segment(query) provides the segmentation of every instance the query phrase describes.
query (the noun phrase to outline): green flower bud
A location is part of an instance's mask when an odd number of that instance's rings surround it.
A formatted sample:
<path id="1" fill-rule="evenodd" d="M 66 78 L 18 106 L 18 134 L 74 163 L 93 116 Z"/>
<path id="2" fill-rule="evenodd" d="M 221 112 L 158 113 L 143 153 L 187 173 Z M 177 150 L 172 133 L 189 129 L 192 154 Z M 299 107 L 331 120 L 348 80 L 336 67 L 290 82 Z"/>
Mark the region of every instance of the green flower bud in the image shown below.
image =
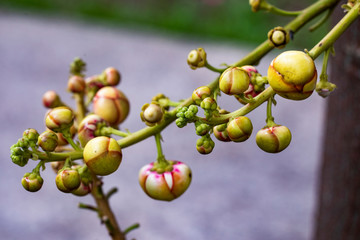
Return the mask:
<path id="1" fill-rule="evenodd" d="M 310 56 L 303 52 L 299 51 L 287 51 L 282 53 L 273 60 L 270 65 L 268 69 L 268 80 L 270 85 L 274 90 L 277 94 L 285 98 L 295 100 L 302 100 L 308 98 L 312 93 L 316 86 L 317 74 L 316 68 L 313 60 Z"/>
<path id="2" fill-rule="evenodd" d="M 78 129 L 78 138 L 80 142 L 83 147 L 92 139 L 96 137 L 96 130 L 97 132 L 99 126 L 108 126 L 109 124 L 103 119 L 97 115 L 95 114 L 91 114 L 87 116 L 81 121 L 81 122 Z"/>
<path id="3" fill-rule="evenodd" d="M 207 154 L 211 153 L 214 148 L 215 144 L 212 139 L 211 139 L 209 135 L 205 135 L 197 140 L 196 144 L 196 148 L 199 153 L 203 154 Z"/>
<path id="4" fill-rule="evenodd" d="M 116 126 L 124 121 L 128 115 L 130 107 L 129 102 L 126 96 L 119 90 L 114 87 L 107 86 L 109 87 L 104 87 L 99 90 L 96 94 L 93 100 L 93 104 L 94 113 L 102 118 L 113 126 L 117 127 Z"/>
<path id="5" fill-rule="evenodd" d="M 158 173 L 157 171 L 153 171 L 154 163 L 148 164 L 141 168 L 139 172 L 139 182 L 141 187 L 148 196 L 154 199 L 158 200 L 167 201 L 171 201 L 179 197 L 186 191 L 189 186 L 191 182 L 192 176 L 191 170 L 188 166 L 181 162 L 177 161 L 169 161 L 172 167 L 171 170 Z"/>
<path id="6" fill-rule="evenodd" d="M 75 195 L 80 197 L 81 196 L 85 196 L 89 194 L 91 192 L 92 188 L 90 184 L 87 185 L 85 184 L 81 181 L 80 186 L 76 189 L 71 191 L 71 193 Z"/>
<path id="7" fill-rule="evenodd" d="M 211 89 L 207 86 L 201 86 L 193 91 L 192 96 L 192 100 L 196 103 L 194 104 L 200 105 L 203 100 L 208 97 L 210 97 L 211 93 Z"/>
<path id="8" fill-rule="evenodd" d="M 220 124 L 222 125 L 218 125 L 213 128 L 213 132 L 215 137 L 220 141 L 227 142 L 231 141 L 231 140 L 228 135 L 228 133 L 226 129 L 227 128 L 227 124 Z"/>
<path id="9" fill-rule="evenodd" d="M 83 93 L 85 91 L 86 85 L 85 81 L 83 77 L 78 75 L 74 75 L 70 77 L 68 81 L 68 91 L 72 92 L 73 93 Z"/>
<path id="10" fill-rule="evenodd" d="M 284 48 L 289 41 L 290 40 L 290 36 L 289 31 L 286 30 L 282 27 L 275 27 L 275 28 L 269 31 L 268 34 L 268 38 L 270 45 L 279 49 L 280 49 Z"/>
<path id="11" fill-rule="evenodd" d="M 72 110 L 66 107 L 58 107 L 49 111 L 49 112 L 46 117 L 45 121 L 47 128 L 55 132 L 60 132 L 70 128 L 73 125 L 74 117 Z"/>
<path id="12" fill-rule="evenodd" d="M 103 176 L 111 174 L 117 170 L 122 160 L 122 152 L 120 147 L 116 140 L 112 138 L 101 136 L 90 140 L 86 145 L 83 153 L 84 161 L 88 167 L 94 174 Z"/>
<path id="13" fill-rule="evenodd" d="M 259 131 L 258 132 L 256 136 L 256 142 L 259 147 L 266 152 L 271 153 L 277 153 L 282 151 L 290 144 L 291 140 L 291 132 L 286 126 L 276 125 L 272 127 L 265 127 Z"/>
<path id="14" fill-rule="evenodd" d="M 34 129 L 28 128 L 30 129 L 26 129 L 23 134 L 23 138 L 27 139 L 30 142 L 34 142 L 36 143 L 39 136 L 39 133 Z"/>
<path id="15" fill-rule="evenodd" d="M 58 173 L 55 180 L 57 188 L 61 191 L 67 193 L 68 193 L 76 189 L 80 186 L 81 182 L 81 178 L 78 171 L 76 169 L 66 168 L 65 169 L 61 169 Z"/>
<path id="16" fill-rule="evenodd" d="M 202 102 L 201 101 L 200 107 L 205 110 L 216 110 L 217 108 L 217 104 L 216 100 L 210 97 L 205 98 Z"/>
<path id="17" fill-rule="evenodd" d="M 178 127 L 181 128 L 185 127 L 187 124 L 187 120 L 185 118 L 181 117 L 177 118 L 175 122 Z"/>
<path id="18" fill-rule="evenodd" d="M 164 114 L 163 109 L 158 103 L 154 102 L 152 103 L 143 105 L 142 110 L 142 111 L 140 114 L 141 120 L 147 124 L 149 126 L 153 126 L 158 123 L 160 123 L 163 119 Z"/>
<path id="19" fill-rule="evenodd" d="M 187 62 L 191 69 L 195 70 L 197 68 L 204 67 L 206 62 L 206 53 L 203 48 L 197 48 L 199 49 L 192 50 L 188 55 Z"/>
<path id="20" fill-rule="evenodd" d="M 324 98 L 328 97 L 332 91 L 333 92 L 336 88 L 336 85 L 330 82 L 326 81 L 322 81 L 320 80 L 316 85 L 316 90 L 319 95 Z"/>
<path id="21" fill-rule="evenodd" d="M 43 184 L 43 180 L 39 174 L 33 173 L 26 173 L 23 177 L 21 181 L 23 188 L 30 192 L 36 192 L 40 190 Z"/>
<path id="22" fill-rule="evenodd" d="M 208 124 L 197 122 L 195 122 L 195 126 L 196 134 L 200 136 L 206 135 L 209 131 L 210 130 L 210 126 Z"/>
<path id="23" fill-rule="evenodd" d="M 219 81 L 219 86 L 220 90 L 226 94 L 230 95 L 234 95 L 244 93 L 249 87 L 250 82 L 250 78 L 247 72 L 243 69 L 239 67 L 231 67 L 227 69 L 221 74 Z"/>
<path id="24" fill-rule="evenodd" d="M 55 149 L 58 145 L 58 138 L 57 134 L 52 131 L 48 130 L 45 131 L 39 135 L 38 140 L 38 144 L 44 151 L 51 152 L 55 150 Z"/>
<path id="25" fill-rule="evenodd" d="M 43 101 L 43 105 L 47 108 L 54 108 L 58 107 L 63 106 L 63 104 L 58 94 L 54 91 L 50 90 L 51 91 L 47 91 L 43 96 L 42 101 Z"/>
<path id="26" fill-rule="evenodd" d="M 112 67 L 109 67 L 105 69 L 102 74 L 102 77 L 107 86 L 115 86 L 119 84 L 121 80 L 121 76 L 118 70 Z"/>
<path id="27" fill-rule="evenodd" d="M 10 156 L 12 160 L 12 162 L 22 167 L 26 165 L 28 163 L 29 157 L 22 149 L 18 144 L 15 144 L 10 147 L 11 154 Z"/>
<path id="28" fill-rule="evenodd" d="M 235 142 L 242 142 L 248 139 L 252 133 L 253 127 L 250 119 L 244 116 L 240 116 L 232 120 L 228 123 L 227 129 L 228 135 L 231 140 Z"/>

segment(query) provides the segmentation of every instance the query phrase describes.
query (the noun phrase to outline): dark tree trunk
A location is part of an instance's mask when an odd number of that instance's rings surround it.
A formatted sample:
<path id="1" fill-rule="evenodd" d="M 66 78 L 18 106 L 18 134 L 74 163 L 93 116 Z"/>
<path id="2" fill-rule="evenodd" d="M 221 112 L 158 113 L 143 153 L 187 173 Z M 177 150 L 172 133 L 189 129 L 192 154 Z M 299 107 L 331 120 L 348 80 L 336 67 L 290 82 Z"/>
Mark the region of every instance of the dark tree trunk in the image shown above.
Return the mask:
<path id="1" fill-rule="evenodd" d="M 338 41 L 335 45 L 336 56 L 331 58 L 331 71 L 329 80 L 337 85 L 337 89 L 329 96 L 326 117 L 327 120 L 325 129 L 323 155 L 322 165 L 320 169 L 318 205 L 315 221 L 314 239 L 319 240 L 360 240 L 360 21 L 356 20 Z M 334 19 L 340 19 L 344 14 L 339 10 Z"/>

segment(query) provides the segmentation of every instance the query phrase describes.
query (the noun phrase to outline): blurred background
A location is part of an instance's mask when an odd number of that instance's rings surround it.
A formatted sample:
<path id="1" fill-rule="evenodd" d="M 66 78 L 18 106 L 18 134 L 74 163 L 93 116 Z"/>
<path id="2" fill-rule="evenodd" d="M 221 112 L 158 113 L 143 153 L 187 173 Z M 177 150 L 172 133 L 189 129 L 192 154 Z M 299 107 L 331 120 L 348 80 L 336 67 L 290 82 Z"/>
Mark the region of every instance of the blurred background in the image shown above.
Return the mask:
<path id="1" fill-rule="evenodd" d="M 225 62 L 230 64 L 240 59 L 266 38 L 269 29 L 286 23 L 290 18 L 273 16 L 268 13 L 252 13 L 247 1 L 225 0 L 182 1 L 156 0 L 116 1 L 1 0 L 0 5 L 0 30 L 1 110 L 0 120 L 3 127 L 0 148 L 1 160 L 0 190 L 3 196 L 0 200 L 0 233 L 2 239 L 108 239 L 107 233 L 95 213 L 76 208 L 79 202 L 93 204 L 92 197 L 80 198 L 60 192 L 55 187 L 55 175 L 49 167 L 41 174 L 45 181 L 43 188 L 37 193 L 26 192 L 22 187 L 20 181 L 24 173 L 31 171 L 36 163 L 30 161 L 28 165 L 22 168 L 11 163 L 9 147 L 16 142 L 26 128 L 35 128 L 41 133 L 44 129 L 43 119 L 46 111 L 41 102 L 42 94 L 48 90 L 56 90 L 67 104 L 74 106 L 70 95 L 66 90 L 70 62 L 76 57 L 81 57 L 87 64 L 87 76 L 98 74 L 111 65 L 119 69 L 123 77 L 119 87 L 129 98 L 131 105 L 130 115 L 120 128 L 136 131 L 144 127 L 139 116 L 141 106 L 158 93 L 163 93 L 175 101 L 189 97 L 194 89 L 213 80 L 218 75 L 205 69 L 191 70 L 186 63 L 187 54 L 194 48 L 202 47 L 207 51 L 209 62 L 216 67 Z M 207 156 L 200 155 L 195 147 L 197 137 L 191 124 L 181 130 L 174 125 L 169 127 L 163 132 L 165 156 L 169 159 L 179 160 L 188 164 L 193 172 L 193 182 L 185 194 L 172 202 L 161 202 L 150 199 L 142 191 L 137 182 L 138 170 L 144 165 L 156 159 L 155 141 L 151 138 L 123 150 L 123 162 L 117 173 L 104 178 L 106 191 L 115 186 L 120 190 L 110 201 L 122 229 L 136 222 L 140 222 L 141 228 L 129 234 L 129 239 L 164 240 L 214 240 L 221 239 L 238 240 L 297 240 L 310 239 L 314 214 L 316 184 L 321 146 L 325 101 L 314 93 L 309 99 L 299 102 L 288 101 L 277 97 L 278 104 L 273 111 L 277 123 L 285 125 L 292 131 L 293 139 L 289 147 L 281 153 L 275 155 L 262 152 L 256 145 L 254 135 L 245 143 L 224 143 L 214 140 L 216 145 L 213 153 Z M 287 49 L 310 49 L 326 30 L 325 25 L 314 34 L 308 34 L 306 27 L 298 33 Z M 266 107 L 262 106 L 249 114 L 254 126 L 254 133 L 265 125 Z M 301 1 L 289 3 L 282 1 L 271 1 L 280 7 L 292 10 L 299 9 L 314 1 Z M 236 100 L 227 96 L 221 96 L 220 105 L 228 110 L 234 110 L 241 107 Z M 260 73 L 265 74 L 270 61 L 281 51 L 276 50 L 263 59 L 258 66 Z"/>

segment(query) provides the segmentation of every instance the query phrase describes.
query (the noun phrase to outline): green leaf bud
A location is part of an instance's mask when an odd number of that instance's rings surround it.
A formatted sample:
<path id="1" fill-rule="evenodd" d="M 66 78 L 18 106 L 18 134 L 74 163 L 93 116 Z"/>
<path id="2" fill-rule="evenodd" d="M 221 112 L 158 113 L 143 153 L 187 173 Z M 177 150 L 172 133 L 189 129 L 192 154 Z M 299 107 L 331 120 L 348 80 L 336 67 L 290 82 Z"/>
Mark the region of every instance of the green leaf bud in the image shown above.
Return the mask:
<path id="1" fill-rule="evenodd" d="M 185 127 L 187 124 L 187 120 L 185 118 L 181 117 L 177 118 L 175 122 L 178 127 L 181 128 Z"/>
<path id="2" fill-rule="evenodd" d="M 50 130 L 47 130 L 45 131 L 39 135 L 38 140 L 38 145 L 45 151 L 51 152 L 55 150 L 58 145 L 58 138 L 57 134 Z"/>
<path id="3" fill-rule="evenodd" d="M 70 128 L 73 124 L 74 120 L 74 115 L 72 111 L 72 110 L 67 107 L 58 107 L 49 111 L 49 112 L 46 117 L 45 121 L 47 128 L 55 132 L 61 132 L 65 130 Z"/>
<path id="4" fill-rule="evenodd" d="M 127 98 L 124 93 L 114 87 L 107 86 L 100 89 L 96 94 L 93 100 L 93 105 L 94 113 L 102 118 L 113 126 L 117 127 L 116 126 L 124 121 L 128 115 L 130 108 L 129 102 Z"/>
<path id="5" fill-rule="evenodd" d="M 244 93 L 249 87 L 250 82 L 250 78 L 247 72 L 243 69 L 239 67 L 231 67 L 227 69 L 221 74 L 219 81 L 219 86 L 220 90 L 226 94 L 230 95 L 234 95 Z"/>
<path id="6" fill-rule="evenodd" d="M 43 184 L 43 180 L 39 174 L 35 173 L 26 173 L 23 177 L 21 181 L 23 188 L 30 192 L 36 192 L 40 190 Z"/>
<path id="7" fill-rule="evenodd" d="M 291 140 L 291 133 L 289 129 L 285 126 L 277 125 L 270 127 L 265 127 L 259 131 L 258 132 L 256 136 L 256 142 L 259 147 L 266 152 L 271 153 L 277 153 L 282 151 L 290 144 Z"/>
<path id="8" fill-rule="evenodd" d="M 103 136 L 102 136 L 91 139 L 87 144 L 84 149 L 83 155 L 84 161 L 91 172 L 92 171 L 94 174 L 103 176 L 111 174 L 117 170 L 122 160 L 122 153 L 121 149 L 119 145 L 115 139 Z"/>
<path id="9" fill-rule="evenodd" d="M 200 105 L 200 104 L 204 98 L 205 99 L 206 97 L 210 97 L 211 93 L 211 89 L 207 86 L 201 86 L 194 90 L 192 94 L 192 100 L 196 103 L 194 104 Z"/>
<path id="10" fill-rule="evenodd" d="M 310 56 L 305 53 L 301 51 L 286 51 L 277 56 L 271 63 L 268 69 L 268 81 L 270 85 L 277 94 L 285 98 L 295 100 L 302 100 L 307 98 L 311 95 L 315 88 L 316 84 L 317 77 L 317 73 L 315 65 L 313 60 Z"/>
<path id="11" fill-rule="evenodd" d="M 229 138 L 233 141 L 236 142 L 242 142 L 248 139 L 252 133 L 253 127 L 250 119 L 244 116 L 240 116 L 230 121 L 226 129 L 228 133 Z"/>
<path id="12" fill-rule="evenodd" d="M 190 51 L 190 53 L 188 55 L 187 62 L 191 69 L 195 70 L 196 69 L 202 67 L 204 67 L 206 63 L 206 53 L 203 48 L 197 48 L 197 49 Z"/>

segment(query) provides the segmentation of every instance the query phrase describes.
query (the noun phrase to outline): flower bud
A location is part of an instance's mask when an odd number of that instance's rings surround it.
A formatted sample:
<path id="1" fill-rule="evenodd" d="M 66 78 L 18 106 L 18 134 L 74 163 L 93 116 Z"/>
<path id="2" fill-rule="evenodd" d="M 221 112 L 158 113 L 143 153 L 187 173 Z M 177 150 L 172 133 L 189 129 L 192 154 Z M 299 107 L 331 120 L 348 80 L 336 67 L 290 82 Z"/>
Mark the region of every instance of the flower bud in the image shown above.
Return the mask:
<path id="1" fill-rule="evenodd" d="M 74 117 L 72 110 L 66 107 L 58 107 L 49 111 L 49 112 L 46 117 L 45 121 L 47 128 L 55 132 L 60 132 L 66 129 L 68 129 L 73 125 Z"/>
<path id="2" fill-rule="evenodd" d="M 112 67 L 107 67 L 102 74 L 102 76 L 106 85 L 109 86 L 115 86 L 119 84 L 121 79 L 121 76 L 118 70 Z"/>
<path id="3" fill-rule="evenodd" d="M 114 87 L 108 87 L 104 87 L 99 90 L 96 94 L 93 100 L 93 105 L 94 113 L 102 118 L 113 126 L 116 126 L 125 120 L 129 112 L 129 102 L 126 96 L 119 90 Z"/>
<path id="4" fill-rule="evenodd" d="M 266 152 L 271 153 L 277 153 L 282 151 L 283 150 L 290 144 L 291 140 L 291 132 L 286 126 L 276 125 L 272 127 L 265 127 L 259 131 L 256 135 L 256 142 L 259 147 Z"/>
<path id="5" fill-rule="evenodd" d="M 84 161 L 88 167 L 94 174 L 103 176 L 111 174 L 117 170 L 122 160 L 122 153 L 121 149 L 119 145 L 115 139 L 103 136 L 101 136 L 90 140 L 86 145 L 83 153 Z"/>
<path id="6" fill-rule="evenodd" d="M 251 121 L 248 117 L 242 116 L 240 116 L 230 121 L 226 129 L 228 133 L 229 138 L 233 141 L 236 142 L 242 142 L 248 139 L 250 136 L 252 132 L 253 128 Z"/>
<path id="7" fill-rule="evenodd" d="M 260 5 L 263 0 L 249 0 L 249 3 L 251 7 L 253 12 L 256 12 L 260 10 Z"/>
<path id="8" fill-rule="evenodd" d="M 187 62 L 191 69 L 195 70 L 197 68 L 204 67 L 206 62 L 206 53 L 203 48 L 197 48 L 199 49 L 192 50 L 188 55 Z"/>
<path id="9" fill-rule="evenodd" d="M 275 28 L 269 31 L 268 34 L 268 38 L 270 45 L 279 49 L 280 49 L 284 48 L 289 41 L 290 39 L 290 35 L 288 31 L 281 27 L 275 27 Z"/>
<path id="10" fill-rule="evenodd" d="M 80 142 L 83 147 L 87 144 L 87 142 L 96 137 L 96 132 L 100 126 L 108 126 L 108 123 L 103 119 L 97 115 L 93 114 L 89 114 L 91 115 L 86 116 L 81 122 L 78 129 L 78 138 Z"/>
<path id="11" fill-rule="evenodd" d="M 250 78 L 247 72 L 243 69 L 239 67 L 231 67 L 227 69 L 221 74 L 219 81 L 219 86 L 220 90 L 226 94 L 231 95 L 240 94 L 245 92 L 249 87 L 250 82 Z"/>
<path id="12" fill-rule="evenodd" d="M 221 124 L 223 125 L 218 125 L 213 128 L 213 133 L 216 138 L 220 141 L 227 142 L 231 141 L 231 139 L 229 138 L 227 130 L 226 131 L 227 125 L 225 124 Z"/>
<path id="13" fill-rule="evenodd" d="M 79 174 L 77 170 L 76 169 L 66 168 L 65 169 L 61 169 L 58 173 L 55 180 L 57 188 L 61 191 L 67 193 L 78 188 L 79 187 L 81 183 L 81 179 Z"/>
<path id="14" fill-rule="evenodd" d="M 51 91 L 48 91 L 44 94 L 42 99 L 43 103 L 43 105 L 47 108 L 53 108 L 62 106 L 63 104 L 58 94 L 54 91 L 50 90 Z"/>
<path id="15" fill-rule="evenodd" d="M 85 196 L 89 194 L 90 193 L 92 189 L 90 184 L 87 185 L 85 184 L 81 181 L 80 186 L 76 189 L 71 191 L 71 193 L 77 196 Z"/>
<path id="16" fill-rule="evenodd" d="M 215 110 L 217 108 L 217 104 L 216 100 L 210 97 L 205 98 L 202 102 L 201 101 L 200 107 L 205 110 Z"/>
<path id="17" fill-rule="evenodd" d="M 207 154 L 211 153 L 214 148 L 215 144 L 212 139 L 211 139 L 209 135 L 205 135 L 197 140 L 196 144 L 196 148 L 199 153 L 203 154 Z"/>
<path id="18" fill-rule="evenodd" d="M 23 177 L 21 181 L 23 188 L 30 192 L 35 192 L 40 190 L 43 184 L 43 180 L 39 174 L 33 173 L 26 173 Z"/>
<path id="19" fill-rule="evenodd" d="M 195 126 L 196 134 L 200 136 L 204 136 L 205 135 L 209 132 L 211 128 L 210 129 L 210 125 L 203 123 L 201 123 L 197 121 L 196 123 L 195 121 Z"/>
<path id="20" fill-rule="evenodd" d="M 157 200 L 170 201 L 175 199 L 182 195 L 190 185 L 192 177 L 191 171 L 189 167 L 183 163 L 178 161 L 169 161 L 172 165 L 172 171 L 165 171 L 161 173 L 152 170 L 155 164 L 153 163 L 143 166 L 139 172 L 139 182 L 141 187 L 148 196 L 152 198 Z"/>
<path id="21" fill-rule="evenodd" d="M 160 123 L 163 119 L 164 113 L 162 108 L 158 103 L 154 102 L 150 104 L 146 104 L 142 107 L 142 111 L 140 114 L 141 120 L 147 124 L 148 126 L 152 126 L 156 124 L 156 123 Z"/>
<path id="22" fill-rule="evenodd" d="M 45 131 L 39 135 L 38 140 L 38 144 L 44 151 L 51 152 L 55 150 L 55 149 L 58 145 L 58 138 L 57 134 L 50 130 L 47 130 Z"/>
<path id="23" fill-rule="evenodd" d="M 85 91 L 86 85 L 85 81 L 83 77 L 78 75 L 74 75 L 70 77 L 68 81 L 68 90 L 73 93 L 83 93 Z"/>
<path id="24" fill-rule="evenodd" d="M 303 52 L 299 51 L 287 51 L 282 53 L 273 60 L 270 65 L 268 69 L 268 80 L 270 85 L 274 90 L 277 94 L 285 98 L 295 100 L 302 100 L 308 98 L 312 93 L 316 86 L 317 74 L 316 68 L 313 60 L 310 56 Z"/>
<path id="25" fill-rule="evenodd" d="M 28 128 L 30 129 L 26 129 L 23 134 L 23 139 L 24 139 L 29 143 L 31 147 L 34 147 L 36 145 L 39 135 L 39 133 L 34 129 Z"/>
<path id="26" fill-rule="evenodd" d="M 192 94 L 192 100 L 196 103 L 194 104 L 200 105 L 201 103 L 205 98 L 210 97 L 211 93 L 211 89 L 207 86 L 201 86 L 194 90 Z"/>

